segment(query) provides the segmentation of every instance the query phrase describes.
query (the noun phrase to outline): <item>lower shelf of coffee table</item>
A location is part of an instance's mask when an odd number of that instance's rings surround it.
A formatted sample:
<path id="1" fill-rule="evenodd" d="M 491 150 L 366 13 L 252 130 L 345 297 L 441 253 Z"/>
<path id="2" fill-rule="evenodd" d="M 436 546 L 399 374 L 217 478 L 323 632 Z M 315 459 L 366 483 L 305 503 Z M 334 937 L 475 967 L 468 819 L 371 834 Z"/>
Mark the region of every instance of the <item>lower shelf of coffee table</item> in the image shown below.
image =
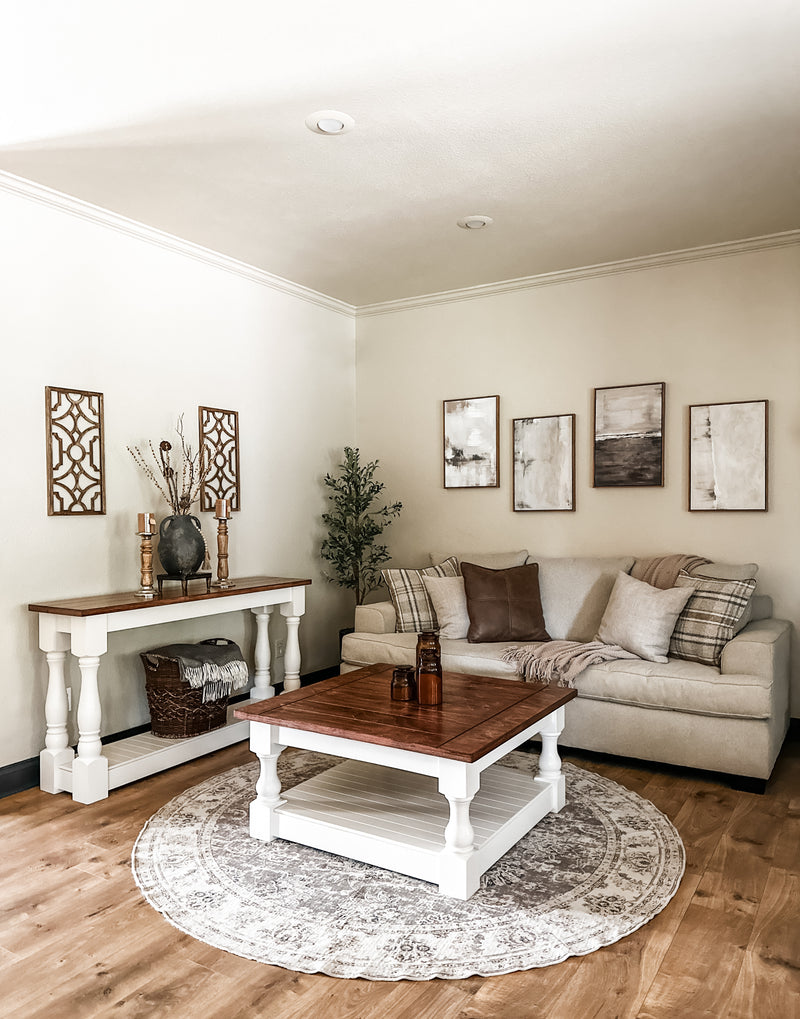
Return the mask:
<path id="1" fill-rule="evenodd" d="M 436 778 L 370 764 L 349 760 L 280 794 L 284 803 L 275 810 L 276 836 L 439 884 L 446 865 L 445 832 L 450 816 L 448 801 L 439 793 Z M 470 806 L 470 819 L 474 832 L 474 847 L 471 856 L 477 874 L 482 874 L 553 808 L 553 791 L 550 783 L 543 783 L 517 770 L 496 764 L 481 773 L 481 786 Z"/>

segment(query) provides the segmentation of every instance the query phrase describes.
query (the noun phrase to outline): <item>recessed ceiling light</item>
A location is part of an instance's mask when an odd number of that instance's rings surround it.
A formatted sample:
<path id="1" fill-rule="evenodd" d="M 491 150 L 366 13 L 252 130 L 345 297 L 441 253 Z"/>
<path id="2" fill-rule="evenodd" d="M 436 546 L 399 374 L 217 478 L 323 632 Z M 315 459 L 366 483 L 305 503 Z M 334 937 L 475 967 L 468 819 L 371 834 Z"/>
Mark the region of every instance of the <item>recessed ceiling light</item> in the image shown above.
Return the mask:
<path id="1" fill-rule="evenodd" d="M 483 215 L 472 215 L 458 220 L 457 225 L 463 229 L 474 230 L 483 228 L 493 223 L 493 218 Z"/>
<path id="2" fill-rule="evenodd" d="M 305 123 L 309 130 L 315 133 L 329 135 L 336 135 L 345 133 L 351 130 L 355 123 L 353 118 L 341 112 L 332 110 L 323 110 L 311 114 L 305 118 Z"/>

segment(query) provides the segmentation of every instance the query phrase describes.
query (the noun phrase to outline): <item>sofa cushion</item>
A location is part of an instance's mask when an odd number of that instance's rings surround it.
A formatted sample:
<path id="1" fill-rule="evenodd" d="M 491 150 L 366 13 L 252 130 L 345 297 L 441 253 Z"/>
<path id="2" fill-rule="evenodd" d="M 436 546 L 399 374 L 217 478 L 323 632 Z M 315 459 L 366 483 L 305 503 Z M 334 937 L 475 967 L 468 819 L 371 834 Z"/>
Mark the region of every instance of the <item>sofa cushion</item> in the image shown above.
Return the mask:
<path id="1" fill-rule="evenodd" d="M 768 719 L 772 714 L 771 697 L 772 685 L 769 676 L 749 674 L 721 674 L 719 669 L 697 663 L 670 659 L 665 663 L 631 660 L 614 661 L 590 666 L 573 681 L 580 700 L 584 698 L 655 709 L 731 718 Z"/>
<path id="2" fill-rule="evenodd" d="M 708 562 L 688 571 L 692 576 L 701 575 L 715 579 L 728 580 L 744 580 L 755 579 L 758 572 L 758 565 L 754 563 L 737 564 L 718 562 Z"/>
<path id="3" fill-rule="evenodd" d="M 423 576 L 458 576 L 456 558 L 449 558 L 437 566 L 421 570 L 403 569 L 386 569 L 381 571 L 384 582 L 388 588 L 396 614 L 396 629 L 397 633 L 418 632 L 436 629 L 438 624 L 432 603 L 423 583 Z"/>
<path id="4" fill-rule="evenodd" d="M 538 562 L 540 591 L 545 623 L 552 639 L 564 639 L 585 642 L 592 641 L 597 631 L 619 571 L 629 573 L 635 557 L 594 557 L 536 558 L 529 556 L 528 562 Z"/>
<path id="5" fill-rule="evenodd" d="M 609 601 L 602 618 L 596 638 L 604 643 L 617 645 L 643 659 L 655 662 L 666 662 L 670 639 L 679 614 L 690 597 L 691 591 L 683 587 L 678 587 L 662 590 L 619 571 Z"/>
<path id="6" fill-rule="evenodd" d="M 518 551 L 490 553 L 449 553 L 445 554 L 434 552 L 429 553 L 429 558 L 432 565 L 439 563 L 451 556 L 455 558 L 459 564 L 464 561 L 488 568 L 495 569 L 502 569 L 524 565 L 528 556 L 528 551 L 524 549 Z"/>
<path id="7" fill-rule="evenodd" d="M 467 608 L 467 603 L 463 576 L 451 577 L 432 577 L 423 575 L 423 583 L 432 603 L 438 625 L 440 638 L 455 639 L 466 639 L 470 621 Z"/>
<path id="8" fill-rule="evenodd" d="M 414 665 L 417 639 L 416 634 L 373 634 L 357 633 L 344 636 L 342 647 L 342 661 L 345 666 L 359 667 L 384 662 L 394 665 Z M 497 643 L 482 643 L 470 644 L 465 640 L 455 640 L 441 639 L 442 663 L 444 671 L 473 675 L 504 678 L 518 680 L 514 665 L 503 661 Z"/>
<path id="9" fill-rule="evenodd" d="M 538 582 L 538 567 L 535 563 L 501 570 L 495 570 L 464 562 L 461 567 L 464 580 L 470 624 L 467 637 L 470 643 L 510 641 L 544 641 L 550 639 L 545 627 Z"/>
<path id="10" fill-rule="evenodd" d="M 699 576 L 691 576 L 682 570 L 676 585 L 689 589 L 691 593 L 685 607 L 679 615 L 670 643 L 669 655 L 677 658 L 714 666 L 719 664 L 723 648 L 735 635 L 737 625 L 746 610 L 756 584 L 755 579 L 726 581 Z"/>

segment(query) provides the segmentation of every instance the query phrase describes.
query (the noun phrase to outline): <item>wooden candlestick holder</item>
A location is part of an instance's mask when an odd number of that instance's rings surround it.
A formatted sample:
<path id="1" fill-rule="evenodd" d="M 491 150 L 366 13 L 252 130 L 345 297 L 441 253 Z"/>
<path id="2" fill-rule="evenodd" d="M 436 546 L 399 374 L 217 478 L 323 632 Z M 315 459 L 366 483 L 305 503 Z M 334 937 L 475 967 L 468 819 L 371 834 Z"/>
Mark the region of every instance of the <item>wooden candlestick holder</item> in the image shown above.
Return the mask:
<path id="1" fill-rule="evenodd" d="M 156 591 L 153 585 L 153 532 L 137 532 L 141 540 L 140 547 L 140 589 L 135 593 L 137 598 L 155 598 Z"/>
<path id="2" fill-rule="evenodd" d="M 217 580 L 212 582 L 212 586 L 225 589 L 235 587 L 235 583 L 229 580 L 228 573 L 228 517 L 216 517 L 218 523 L 217 540 Z"/>

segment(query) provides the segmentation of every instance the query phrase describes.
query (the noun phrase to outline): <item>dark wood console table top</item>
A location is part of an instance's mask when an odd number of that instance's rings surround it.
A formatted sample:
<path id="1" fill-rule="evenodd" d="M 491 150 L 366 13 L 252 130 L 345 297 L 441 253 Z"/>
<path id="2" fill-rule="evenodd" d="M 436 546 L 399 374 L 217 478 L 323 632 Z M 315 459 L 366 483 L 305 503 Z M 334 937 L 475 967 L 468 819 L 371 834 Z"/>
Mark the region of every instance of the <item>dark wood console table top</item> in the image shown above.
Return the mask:
<path id="1" fill-rule="evenodd" d="M 543 683 L 530 684 L 508 679 L 481 677 L 445 672 L 443 676 L 443 704 L 435 707 L 422 707 L 415 703 L 391 701 L 390 690 L 393 665 L 379 664 L 337 676 L 266 701 L 245 705 L 233 712 L 237 718 L 326 734 L 420 753 L 462 762 L 473 763 L 577 696 L 576 690 Z"/>
<path id="2" fill-rule="evenodd" d="M 197 582 L 197 592 L 157 595 L 151 598 L 136 597 L 133 592 L 126 592 L 29 604 L 28 609 L 33 612 L 82 617 L 141 609 L 144 610 L 158 606 L 231 597 L 248 593 L 310 585 L 311 579 L 286 578 L 267 576 L 255 576 L 233 579 L 235 586 L 223 589 L 213 588 L 207 592 L 203 581 Z"/>

